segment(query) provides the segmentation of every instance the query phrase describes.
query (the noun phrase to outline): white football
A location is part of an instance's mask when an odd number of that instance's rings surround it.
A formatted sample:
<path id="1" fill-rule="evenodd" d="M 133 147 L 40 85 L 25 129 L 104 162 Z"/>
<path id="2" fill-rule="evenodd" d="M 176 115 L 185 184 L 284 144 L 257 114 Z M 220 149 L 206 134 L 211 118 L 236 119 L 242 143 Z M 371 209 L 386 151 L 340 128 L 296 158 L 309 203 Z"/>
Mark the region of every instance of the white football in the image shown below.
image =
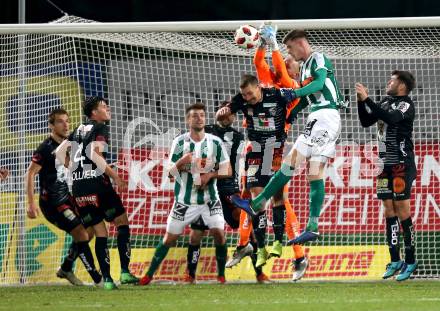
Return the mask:
<path id="1" fill-rule="evenodd" d="M 259 41 L 260 37 L 259 33 L 256 28 L 253 27 L 249 25 L 243 25 L 236 30 L 234 38 L 236 44 L 240 47 L 246 49 L 250 49 L 255 47 Z"/>

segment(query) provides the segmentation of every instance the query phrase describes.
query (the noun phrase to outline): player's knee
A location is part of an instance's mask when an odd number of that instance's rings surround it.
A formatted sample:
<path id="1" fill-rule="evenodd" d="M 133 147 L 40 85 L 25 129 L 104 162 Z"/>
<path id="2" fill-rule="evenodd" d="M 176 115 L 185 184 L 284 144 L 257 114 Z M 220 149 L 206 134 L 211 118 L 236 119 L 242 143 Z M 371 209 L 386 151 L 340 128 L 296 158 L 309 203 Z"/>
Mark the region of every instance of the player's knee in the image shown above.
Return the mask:
<path id="1" fill-rule="evenodd" d="M 118 216 L 114 219 L 114 223 L 116 227 L 123 226 L 127 226 L 129 225 L 128 218 L 126 212 L 119 216 Z"/>
<path id="2" fill-rule="evenodd" d="M 88 242 L 89 240 L 89 236 L 86 230 L 83 226 L 84 225 L 79 225 L 73 229 L 70 233 L 75 241 L 78 242 Z"/>
<path id="3" fill-rule="evenodd" d="M 224 231 L 219 229 L 211 229 L 211 235 L 212 235 L 214 239 L 215 245 L 222 245 L 226 243 L 226 240 L 224 235 Z"/>
<path id="4" fill-rule="evenodd" d="M 168 247 L 174 247 L 176 244 L 177 240 L 179 236 L 174 234 L 166 233 L 163 239 L 163 244 Z"/>
<path id="5" fill-rule="evenodd" d="M 192 245 L 200 245 L 202 234 L 203 233 L 198 230 L 191 230 L 189 242 Z"/>

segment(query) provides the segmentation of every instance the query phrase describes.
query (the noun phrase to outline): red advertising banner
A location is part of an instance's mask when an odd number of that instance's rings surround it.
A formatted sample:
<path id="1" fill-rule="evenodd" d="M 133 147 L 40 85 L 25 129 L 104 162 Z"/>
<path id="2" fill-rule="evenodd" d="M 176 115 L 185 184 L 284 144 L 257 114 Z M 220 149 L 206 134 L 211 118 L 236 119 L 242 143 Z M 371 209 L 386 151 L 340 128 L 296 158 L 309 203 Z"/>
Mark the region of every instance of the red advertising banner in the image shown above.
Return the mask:
<path id="1" fill-rule="evenodd" d="M 380 166 L 376 162 L 375 150 L 373 145 L 339 145 L 336 157 L 328 165 L 326 172 L 326 196 L 320 219 L 320 231 L 325 232 L 347 234 L 375 232 L 383 232 L 384 221 L 381 201 L 376 200 L 375 177 L 380 171 Z M 166 170 L 168 156 L 165 151 L 154 149 L 140 149 L 121 150 L 118 160 L 118 166 L 129 184 L 128 190 L 120 194 L 128 211 L 132 234 L 163 234 L 165 230 L 167 217 L 173 202 L 173 183 L 169 180 Z M 440 231 L 440 153 L 438 144 L 419 144 L 415 146 L 416 152 L 417 177 L 413 185 L 411 200 L 411 208 L 414 222 L 418 231 Z M 292 204 L 302 225 L 307 221 L 308 211 L 308 197 L 309 187 L 304 173 L 293 178 L 290 184 L 290 196 Z"/>

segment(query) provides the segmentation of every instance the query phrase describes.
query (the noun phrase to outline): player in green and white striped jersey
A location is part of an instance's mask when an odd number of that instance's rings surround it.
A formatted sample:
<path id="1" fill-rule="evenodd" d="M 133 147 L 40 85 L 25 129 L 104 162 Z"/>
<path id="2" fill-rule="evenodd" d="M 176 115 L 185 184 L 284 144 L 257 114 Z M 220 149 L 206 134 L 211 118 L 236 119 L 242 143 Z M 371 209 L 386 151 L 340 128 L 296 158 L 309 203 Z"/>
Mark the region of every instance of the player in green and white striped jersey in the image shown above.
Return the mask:
<path id="1" fill-rule="evenodd" d="M 165 257 L 170 247 L 174 246 L 178 238 L 182 234 L 185 227 L 201 218 L 210 231 L 214 239 L 218 269 L 219 281 L 224 282 L 224 272 L 227 254 L 226 240 L 224 234 L 224 222 L 222 207 L 220 202 L 216 184 L 217 178 L 226 178 L 232 176 L 232 169 L 229 161 L 229 157 L 221 139 L 205 132 L 205 106 L 201 103 L 196 103 L 186 107 L 186 120 L 189 127 L 189 132 L 175 138 L 172 145 L 169 158 L 169 173 L 175 180 L 174 192 L 175 200 L 167 222 L 166 234 L 157 247 L 150 266 L 146 274 L 140 281 L 140 285 L 146 285 L 150 283 L 155 272 Z"/>
<path id="2" fill-rule="evenodd" d="M 300 81 L 301 87 L 297 89 L 281 89 L 282 94 L 289 102 L 297 98 L 302 98 L 297 106 L 293 108 L 292 113 L 297 113 L 305 107 L 310 105 L 310 111 L 304 131 L 297 139 L 293 148 L 283 161 L 282 167 L 273 177 L 261 193 L 248 204 L 243 200 L 235 199 L 234 204 L 252 213 L 257 212 L 264 204 L 268 200 L 289 181 L 293 174 L 306 166 L 309 170 L 307 174 L 310 185 L 310 211 L 308 223 L 304 232 L 294 239 L 289 241 L 288 244 L 302 244 L 309 241 L 313 241 L 319 238 L 318 227 L 318 220 L 325 196 L 324 177 L 324 171 L 327 160 L 335 156 L 335 145 L 340 133 L 341 122 L 338 109 L 343 105 L 343 98 L 334 75 L 334 69 L 329 59 L 322 53 L 313 51 L 309 43 L 306 32 L 302 30 L 293 30 L 286 35 L 283 40 L 289 54 L 297 61 L 301 61 Z M 275 30 L 269 25 L 260 33 L 265 41 L 276 41 Z"/>

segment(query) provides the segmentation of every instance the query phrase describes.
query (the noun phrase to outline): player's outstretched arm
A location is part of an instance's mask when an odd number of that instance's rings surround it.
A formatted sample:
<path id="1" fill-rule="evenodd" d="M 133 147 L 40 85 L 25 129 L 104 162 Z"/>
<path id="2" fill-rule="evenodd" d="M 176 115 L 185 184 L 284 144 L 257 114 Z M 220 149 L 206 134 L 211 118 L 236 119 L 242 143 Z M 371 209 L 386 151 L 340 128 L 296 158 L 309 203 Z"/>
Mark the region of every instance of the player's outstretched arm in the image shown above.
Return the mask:
<path id="1" fill-rule="evenodd" d="M 35 176 L 38 174 L 42 167 L 38 164 L 34 162 L 31 162 L 27 170 L 25 177 L 25 191 L 27 196 L 28 202 L 27 212 L 27 216 L 32 219 L 36 218 L 39 214 L 39 209 L 34 200 L 34 184 Z"/>
<path id="2" fill-rule="evenodd" d="M 324 86 L 326 78 L 327 78 L 327 71 L 325 68 L 321 68 L 317 70 L 316 70 L 313 75 L 313 81 L 306 85 L 300 88 L 295 90 L 296 97 L 304 97 L 322 90 Z"/>
<path id="3" fill-rule="evenodd" d="M 264 46 L 262 47 L 258 47 L 256 50 L 253 60 L 259 82 L 263 85 L 273 85 L 273 75 L 274 75 L 271 71 L 269 64 L 266 61 L 265 56 L 266 52 L 266 48 Z"/>
<path id="4" fill-rule="evenodd" d="M 274 74 L 279 82 L 281 87 L 288 88 L 292 88 L 296 89 L 300 87 L 299 83 L 289 75 L 287 68 L 286 63 L 280 51 L 279 50 L 275 50 L 273 51 L 272 52 L 272 61 L 274 68 Z M 297 64 L 298 68 L 299 71 L 299 64 Z"/>

